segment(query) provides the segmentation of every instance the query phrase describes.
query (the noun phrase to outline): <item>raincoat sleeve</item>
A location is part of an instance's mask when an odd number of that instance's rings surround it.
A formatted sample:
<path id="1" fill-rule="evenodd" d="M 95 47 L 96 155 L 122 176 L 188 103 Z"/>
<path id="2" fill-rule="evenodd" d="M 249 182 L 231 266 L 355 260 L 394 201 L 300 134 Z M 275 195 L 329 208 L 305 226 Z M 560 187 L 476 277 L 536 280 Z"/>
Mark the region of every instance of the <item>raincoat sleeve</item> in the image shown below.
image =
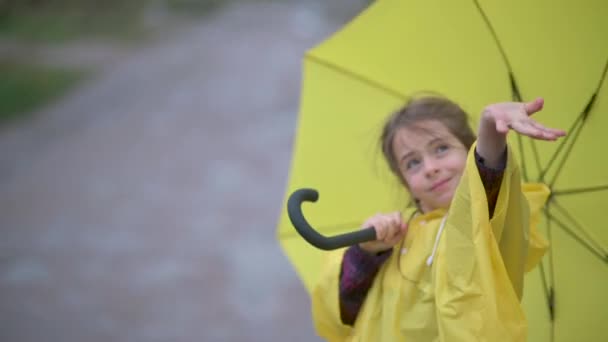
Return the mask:
<path id="1" fill-rule="evenodd" d="M 375 255 L 369 254 L 361 249 L 357 244 L 348 248 L 345 253 L 343 258 L 339 283 L 339 299 L 342 323 L 353 325 L 366 297 L 367 294 L 372 285 L 378 271 L 382 265 L 391 255 L 392 249 Z"/>
<path id="2" fill-rule="evenodd" d="M 340 249 L 335 251 L 325 252 L 323 260 L 323 268 L 320 277 L 312 291 L 312 316 L 314 325 L 317 332 L 321 337 L 330 342 L 339 341 L 345 341 L 352 332 L 352 327 L 343 323 L 341 319 L 339 299 L 339 280 L 343 256 L 346 249 Z"/>
<path id="3" fill-rule="evenodd" d="M 518 169 L 515 164 L 514 158 L 510 156 L 508 162 L 511 164 L 505 176 L 510 178 L 503 181 L 499 192 L 494 214 L 490 221 L 494 238 L 498 244 L 504 265 L 518 297 L 521 301 L 523 290 L 524 273 L 530 271 L 538 264 L 548 248 L 548 242 L 537 230 L 543 208 L 550 193 L 549 189 L 544 184 L 528 183 L 522 183 Z"/>
<path id="4" fill-rule="evenodd" d="M 441 240 L 441 249 L 434 273 L 436 277 L 435 286 L 438 327 L 441 341 L 526 341 L 527 324 L 521 304 L 524 273 L 538 263 L 548 244 L 537 232 L 535 226 L 540 217 L 540 212 L 548 195 L 548 188 L 538 184 L 524 185 L 510 146 L 507 147 L 507 162 L 493 215 L 490 219 L 486 198 L 478 171 L 475 167 L 474 153 L 470 151 L 465 169 L 449 210 L 444 236 Z"/>
<path id="5" fill-rule="evenodd" d="M 525 271 L 528 272 L 538 265 L 548 248 L 549 244 L 547 240 L 538 232 L 537 227 L 541 218 L 543 208 L 550 195 L 550 190 L 545 184 L 537 183 L 527 183 L 522 185 L 522 189 L 530 208 L 530 231 L 529 238 L 528 255 L 525 266 Z"/>

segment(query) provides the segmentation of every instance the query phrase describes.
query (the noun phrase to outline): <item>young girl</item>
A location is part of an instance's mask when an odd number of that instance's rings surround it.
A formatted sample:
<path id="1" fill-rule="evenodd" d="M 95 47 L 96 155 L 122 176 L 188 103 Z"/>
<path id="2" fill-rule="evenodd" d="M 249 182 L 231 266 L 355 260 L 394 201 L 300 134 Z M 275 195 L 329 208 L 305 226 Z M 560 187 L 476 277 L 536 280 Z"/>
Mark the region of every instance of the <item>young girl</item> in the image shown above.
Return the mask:
<path id="1" fill-rule="evenodd" d="M 507 145 L 506 136 L 510 130 L 535 139 L 554 140 L 565 135 L 563 131 L 545 127 L 528 117 L 543 108 L 543 99 L 525 103 L 498 103 L 486 107 L 481 116 L 477 139 L 468 125 L 466 113 L 456 104 L 442 97 L 429 96 L 413 99 L 387 119 L 381 138 L 382 150 L 390 168 L 409 192 L 416 208 L 410 213 L 394 213 L 374 215 L 364 223 L 363 227 L 375 226 L 377 240 L 348 248 L 328 255 L 327 267 L 313 293 L 313 318 L 318 334 L 331 341 L 525 341 L 527 325 L 520 303 L 522 297 L 524 272 L 533 268 L 543 255 L 547 244 L 534 228 L 540 211 L 550 191 L 542 184 L 522 184 L 518 168 Z"/>

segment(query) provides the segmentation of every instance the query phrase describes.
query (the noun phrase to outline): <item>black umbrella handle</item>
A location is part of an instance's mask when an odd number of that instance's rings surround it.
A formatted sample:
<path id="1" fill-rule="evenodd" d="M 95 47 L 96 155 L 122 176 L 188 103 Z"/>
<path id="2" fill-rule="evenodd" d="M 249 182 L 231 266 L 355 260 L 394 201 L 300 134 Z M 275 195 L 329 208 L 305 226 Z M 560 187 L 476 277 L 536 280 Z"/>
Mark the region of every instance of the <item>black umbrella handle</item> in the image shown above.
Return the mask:
<path id="1" fill-rule="evenodd" d="M 361 243 L 376 240 L 376 233 L 374 227 L 367 228 L 349 233 L 342 234 L 330 237 L 326 237 L 320 234 L 310 226 L 304 217 L 301 209 L 301 205 L 303 201 L 316 202 L 319 196 L 317 191 L 313 189 L 299 189 L 292 193 L 289 198 L 287 205 L 288 215 L 294 227 L 303 238 L 312 245 L 323 250 L 332 250 Z"/>

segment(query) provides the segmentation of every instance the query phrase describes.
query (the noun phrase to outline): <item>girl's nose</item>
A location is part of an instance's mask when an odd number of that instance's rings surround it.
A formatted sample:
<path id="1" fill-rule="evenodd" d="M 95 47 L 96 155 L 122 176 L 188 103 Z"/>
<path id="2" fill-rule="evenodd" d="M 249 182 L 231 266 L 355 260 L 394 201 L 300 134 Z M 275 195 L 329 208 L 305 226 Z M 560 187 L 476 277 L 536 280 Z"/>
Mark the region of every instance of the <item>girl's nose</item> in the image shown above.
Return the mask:
<path id="1" fill-rule="evenodd" d="M 435 174 L 439 172 L 439 169 L 437 163 L 434 161 L 429 159 L 425 161 L 425 173 L 427 177 L 431 177 L 435 175 Z"/>

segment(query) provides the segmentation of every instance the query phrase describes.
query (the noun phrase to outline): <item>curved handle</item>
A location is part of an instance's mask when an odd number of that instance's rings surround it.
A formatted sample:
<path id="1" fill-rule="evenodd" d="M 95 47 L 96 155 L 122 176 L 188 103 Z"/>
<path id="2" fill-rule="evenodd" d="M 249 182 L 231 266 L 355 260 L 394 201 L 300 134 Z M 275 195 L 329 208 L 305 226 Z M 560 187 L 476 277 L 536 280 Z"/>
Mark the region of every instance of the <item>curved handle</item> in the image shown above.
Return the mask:
<path id="1" fill-rule="evenodd" d="M 376 234 L 375 229 L 371 227 L 349 233 L 342 234 L 330 237 L 326 237 L 320 234 L 310 226 L 304 217 L 301 209 L 301 205 L 303 201 L 316 202 L 319 196 L 317 191 L 313 189 L 299 189 L 292 193 L 289 198 L 287 205 L 288 215 L 293 225 L 300 235 L 308 242 L 319 249 L 326 250 L 332 250 L 353 245 L 364 242 L 376 240 Z"/>

